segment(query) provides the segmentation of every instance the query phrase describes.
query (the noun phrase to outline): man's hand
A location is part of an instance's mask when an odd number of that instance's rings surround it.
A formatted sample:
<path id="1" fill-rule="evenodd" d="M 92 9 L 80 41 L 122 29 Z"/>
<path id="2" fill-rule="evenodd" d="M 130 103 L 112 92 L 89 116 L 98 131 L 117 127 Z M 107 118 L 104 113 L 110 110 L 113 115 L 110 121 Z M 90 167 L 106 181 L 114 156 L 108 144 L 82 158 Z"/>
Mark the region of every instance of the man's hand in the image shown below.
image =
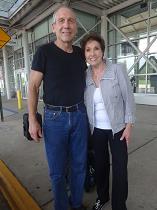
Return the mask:
<path id="1" fill-rule="evenodd" d="M 127 145 L 128 145 L 131 137 L 132 124 L 130 123 L 129 122 L 126 126 L 126 128 L 125 128 L 121 137 L 120 140 L 126 140 Z"/>
<path id="2" fill-rule="evenodd" d="M 39 88 L 41 84 L 41 82 L 43 78 L 43 73 L 33 70 L 31 70 L 29 79 L 28 94 L 28 101 L 29 119 L 29 130 L 31 137 L 35 140 L 33 141 L 39 142 L 41 137 L 42 137 L 42 131 L 40 126 L 36 118 L 36 115 L 38 102 Z"/>
<path id="3" fill-rule="evenodd" d="M 40 142 L 42 137 L 42 130 L 37 120 L 35 119 L 33 120 L 29 120 L 29 131 L 31 136 L 35 142 Z"/>

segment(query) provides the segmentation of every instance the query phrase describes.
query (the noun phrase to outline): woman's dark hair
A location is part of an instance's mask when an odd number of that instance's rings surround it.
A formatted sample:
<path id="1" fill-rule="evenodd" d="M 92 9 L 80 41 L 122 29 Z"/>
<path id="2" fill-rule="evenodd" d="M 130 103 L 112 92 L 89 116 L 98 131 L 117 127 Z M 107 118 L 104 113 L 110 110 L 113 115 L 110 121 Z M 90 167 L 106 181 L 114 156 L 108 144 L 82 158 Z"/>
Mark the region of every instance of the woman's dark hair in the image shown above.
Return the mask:
<path id="1" fill-rule="evenodd" d="M 104 54 L 105 48 L 105 41 L 104 40 L 99 34 L 95 33 L 92 33 L 88 34 L 82 39 L 80 45 L 81 43 L 81 47 L 83 51 L 84 52 L 85 52 L 85 48 L 88 41 L 97 41 L 100 45 L 102 51 Z"/>

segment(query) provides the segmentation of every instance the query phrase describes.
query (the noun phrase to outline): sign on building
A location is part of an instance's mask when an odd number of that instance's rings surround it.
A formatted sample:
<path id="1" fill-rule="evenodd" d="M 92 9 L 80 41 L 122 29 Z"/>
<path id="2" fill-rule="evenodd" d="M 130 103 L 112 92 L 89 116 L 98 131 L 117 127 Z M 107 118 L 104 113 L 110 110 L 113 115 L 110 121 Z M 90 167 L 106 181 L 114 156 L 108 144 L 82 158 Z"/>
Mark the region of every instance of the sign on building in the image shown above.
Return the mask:
<path id="1" fill-rule="evenodd" d="M 2 29 L 4 28 L 0 27 L 0 48 L 1 48 L 12 38 Z"/>

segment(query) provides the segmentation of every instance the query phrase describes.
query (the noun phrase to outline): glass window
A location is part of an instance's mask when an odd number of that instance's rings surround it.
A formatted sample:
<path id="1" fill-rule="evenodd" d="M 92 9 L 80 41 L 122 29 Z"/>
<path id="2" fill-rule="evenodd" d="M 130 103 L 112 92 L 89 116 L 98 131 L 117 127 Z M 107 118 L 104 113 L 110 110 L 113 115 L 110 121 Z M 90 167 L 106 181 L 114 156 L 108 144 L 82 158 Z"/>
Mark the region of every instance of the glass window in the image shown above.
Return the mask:
<path id="1" fill-rule="evenodd" d="M 16 45 L 14 47 L 14 51 L 15 51 L 21 48 L 22 46 L 22 36 L 20 36 L 18 37 L 17 35 L 16 40 Z"/>
<path id="2" fill-rule="evenodd" d="M 136 54 L 136 51 L 129 42 L 125 42 L 121 43 L 121 47 L 120 45 L 121 49 L 121 55 L 123 56 L 132 55 Z M 138 47 L 138 42 L 136 41 L 132 41 L 133 44 L 137 47 Z"/>
<path id="3" fill-rule="evenodd" d="M 88 30 L 92 28 L 97 22 L 97 17 L 93 15 L 85 13 L 81 11 L 76 10 L 76 15 L 78 19 L 78 21 L 80 21 L 83 26 Z M 80 26 L 78 22 L 78 26 L 81 27 L 81 24 Z"/>
<path id="4" fill-rule="evenodd" d="M 156 53 L 157 51 L 157 39 L 156 39 L 149 49 L 149 52 L 152 53 Z M 150 38 L 150 42 L 153 40 L 154 36 Z"/>
<path id="5" fill-rule="evenodd" d="M 33 52 L 33 44 L 31 42 L 28 46 L 29 52 L 29 54 L 32 54 Z"/>
<path id="6" fill-rule="evenodd" d="M 14 54 L 14 62 L 15 70 L 24 68 L 24 59 L 23 48 L 20 49 L 15 51 Z"/>
<path id="7" fill-rule="evenodd" d="M 24 55 L 23 56 L 23 52 L 22 48 L 16 51 L 14 51 L 14 59 L 18 59 L 23 57 Z"/>
<path id="8" fill-rule="evenodd" d="M 33 39 L 32 41 L 33 33 L 29 31 L 28 32 L 28 43 L 32 43 Z"/>
<path id="9" fill-rule="evenodd" d="M 56 35 L 54 33 L 50 33 L 52 34 L 49 34 L 49 42 L 51 42 L 55 40 L 56 39 Z"/>
<path id="10" fill-rule="evenodd" d="M 157 69 L 157 54 L 150 54 L 149 56 L 149 60 L 153 65 L 154 63 L 154 65 Z M 156 72 L 155 68 L 151 67 L 153 66 L 148 63 L 148 73 L 157 73 L 157 70 Z"/>
<path id="11" fill-rule="evenodd" d="M 146 60 L 142 57 L 139 61 L 137 65 L 138 65 L 138 66 L 136 74 L 145 74 L 146 72 L 147 65 Z"/>
<path id="12" fill-rule="evenodd" d="M 111 30 L 113 31 L 109 31 L 108 34 L 108 45 L 112 45 L 115 44 L 115 30 Z"/>
<path id="13" fill-rule="evenodd" d="M 47 37 L 49 36 L 46 36 L 36 41 L 35 42 L 35 50 L 40 46 L 44 44 L 48 43 L 49 38 Z"/>
<path id="14" fill-rule="evenodd" d="M 136 57 L 125 57 L 127 58 L 124 57 L 122 58 L 118 58 L 117 61 L 119 63 L 125 63 L 127 70 L 128 71 L 129 71 L 129 70 L 132 66 L 134 64 L 135 58 Z M 128 73 L 132 74 L 135 74 L 137 67 L 138 69 L 138 65 L 137 63 L 135 67 L 134 65 L 134 68 L 131 70 L 132 71 Z"/>
<path id="15" fill-rule="evenodd" d="M 151 7 L 151 16 L 156 16 L 157 14 L 157 1 L 156 0 L 152 0 L 150 1 L 151 5 L 150 3 Z"/>
<path id="16" fill-rule="evenodd" d="M 132 25 L 133 23 L 142 21 L 144 19 L 148 18 L 149 14 L 148 11 L 148 4 L 144 2 L 142 3 L 135 4 L 131 6 L 126 8 L 127 9 L 124 9 L 117 13 L 117 17 L 118 17 L 116 20 L 118 19 L 117 24 L 118 27 L 124 26 L 129 24 Z"/>
<path id="17" fill-rule="evenodd" d="M 46 36 L 47 34 L 48 36 L 48 22 L 46 19 L 45 21 L 41 23 L 34 28 L 35 40 L 37 40 L 41 38 Z"/>
<path id="18" fill-rule="evenodd" d="M 143 57 L 137 60 L 139 55 L 140 57 L 140 52 L 134 49 L 130 43 L 126 39 L 108 23 L 108 54 L 110 59 L 115 62 L 125 63 L 127 67 L 128 73 L 135 93 L 140 93 L 157 94 L 157 39 L 150 47 L 145 53 L 145 57 L 149 59 L 149 60 L 154 66 L 150 65 L 148 61 Z M 157 0 L 152 0 L 150 1 L 140 2 L 136 4 L 122 10 L 118 12 L 111 16 L 110 15 L 110 20 L 123 32 L 125 36 L 129 38 L 132 42 L 141 52 L 145 51 L 147 47 L 157 34 Z M 138 60 L 137 64 L 134 63 Z"/>
<path id="19" fill-rule="evenodd" d="M 145 93 L 146 87 L 146 75 L 140 75 L 142 76 L 137 76 L 135 77 L 136 81 L 136 93 Z"/>
<path id="20" fill-rule="evenodd" d="M 108 47 L 108 58 L 111 59 L 116 59 L 115 54 L 115 45 Z"/>
<path id="21" fill-rule="evenodd" d="M 52 33 L 52 28 L 53 16 L 50 16 L 48 20 L 48 26 L 49 24 L 48 33 Z"/>
<path id="22" fill-rule="evenodd" d="M 148 75 L 147 84 L 147 93 L 156 94 L 157 94 L 157 75 Z"/>
<path id="23" fill-rule="evenodd" d="M 84 33 L 85 35 L 85 30 L 83 28 L 79 27 L 78 28 L 77 35 L 75 36 L 75 40 L 73 41 L 77 41 Z M 79 46 L 80 40 L 77 44 L 76 42 L 76 46 L 78 44 Z"/>
<path id="24" fill-rule="evenodd" d="M 115 19 L 116 15 L 113 15 L 109 17 L 110 21 L 113 23 L 115 23 Z M 108 24 L 108 30 L 113 30 L 114 29 L 112 25 L 110 24 Z"/>

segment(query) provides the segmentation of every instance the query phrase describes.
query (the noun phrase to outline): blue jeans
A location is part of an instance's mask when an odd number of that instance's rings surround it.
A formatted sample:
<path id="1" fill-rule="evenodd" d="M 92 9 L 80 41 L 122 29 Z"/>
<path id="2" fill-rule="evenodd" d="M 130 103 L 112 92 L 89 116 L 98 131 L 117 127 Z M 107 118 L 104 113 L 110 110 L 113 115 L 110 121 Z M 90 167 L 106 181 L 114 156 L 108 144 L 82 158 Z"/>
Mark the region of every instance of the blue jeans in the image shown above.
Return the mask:
<path id="1" fill-rule="evenodd" d="M 44 117 L 43 129 L 47 156 L 52 184 L 54 196 L 54 200 L 55 210 L 68 210 L 69 206 L 69 200 L 66 187 L 66 180 L 67 170 L 70 169 L 70 178 L 69 182 L 70 192 L 70 201 L 73 208 L 81 207 L 83 197 L 84 187 L 84 183 L 86 172 L 87 146 L 87 121 L 86 110 L 83 104 L 82 107 L 77 111 L 73 112 L 69 112 L 55 111 L 45 108 Z"/>

